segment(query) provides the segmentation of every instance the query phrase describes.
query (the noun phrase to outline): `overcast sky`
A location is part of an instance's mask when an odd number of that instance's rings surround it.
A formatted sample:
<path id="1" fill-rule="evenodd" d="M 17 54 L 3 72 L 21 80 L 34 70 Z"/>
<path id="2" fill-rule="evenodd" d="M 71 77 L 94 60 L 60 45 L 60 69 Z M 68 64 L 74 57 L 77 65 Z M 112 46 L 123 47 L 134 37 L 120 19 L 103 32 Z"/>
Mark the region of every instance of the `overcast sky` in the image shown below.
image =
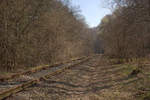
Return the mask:
<path id="1" fill-rule="evenodd" d="M 94 27 L 98 25 L 103 17 L 111 12 L 110 11 L 110 10 L 106 8 L 105 9 L 101 1 L 102 0 L 72 0 L 72 5 L 75 6 L 80 6 L 81 12 L 81 13 L 85 18 L 87 23 L 90 27 Z"/>

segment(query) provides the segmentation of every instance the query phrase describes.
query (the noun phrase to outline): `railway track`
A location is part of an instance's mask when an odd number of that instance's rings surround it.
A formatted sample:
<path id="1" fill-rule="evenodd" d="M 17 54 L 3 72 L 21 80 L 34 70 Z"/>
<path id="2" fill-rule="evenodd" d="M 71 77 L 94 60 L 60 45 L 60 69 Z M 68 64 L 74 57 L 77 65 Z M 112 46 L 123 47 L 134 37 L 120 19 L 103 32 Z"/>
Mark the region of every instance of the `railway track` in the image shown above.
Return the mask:
<path id="1" fill-rule="evenodd" d="M 82 58 L 77 58 L 73 59 L 70 61 L 57 63 L 53 65 L 47 65 L 38 67 L 28 71 L 13 75 L 8 77 L 4 77 L 0 79 L 0 100 L 2 100 L 14 94 L 24 90 L 29 87 L 39 82 L 43 79 L 45 79 L 55 75 L 61 73 L 70 68 L 74 66 L 82 63 L 88 60 L 89 59 L 91 58 L 89 57 L 80 57 Z"/>
<path id="2" fill-rule="evenodd" d="M 100 59 L 96 61 L 90 59 L 90 61 L 83 64 L 81 64 L 77 67 L 72 67 L 71 70 L 68 71 L 57 76 L 52 77 L 50 78 L 46 78 L 43 80 L 41 80 L 41 83 L 37 85 L 22 93 L 20 93 L 17 95 L 15 96 L 19 96 L 23 97 L 27 95 L 35 100 L 38 98 L 42 98 L 48 100 L 54 100 L 56 99 L 51 99 L 51 97 L 57 97 L 59 96 L 60 98 L 64 97 L 64 99 L 59 99 L 62 100 L 66 100 L 66 97 L 72 97 L 72 95 L 75 96 L 82 95 L 81 97 L 84 95 L 88 95 L 91 93 L 102 93 L 99 91 L 103 91 L 105 89 L 111 89 L 116 87 L 119 88 L 133 84 L 139 81 L 142 81 L 142 78 L 138 77 L 131 77 L 127 75 L 122 75 L 122 70 L 124 70 L 125 66 L 113 65 L 109 65 L 105 66 L 97 64 L 93 62 L 97 62 L 101 60 Z M 41 96 L 37 96 L 37 94 L 44 94 Z M 33 95 L 30 95 L 30 93 L 33 93 Z M 28 98 L 26 98 L 26 100 L 30 99 Z M 97 59 L 99 58 L 95 58 L 93 59 Z M 46 96 L 49 95 L 49 97 Z M 82 99 L 85 100 L 87 99 Z"/>
<path id="3" fill-rule="evenodd" d="M 40 94 L 44 93 L 46 94 L 50 94 L 50 96 L 54 96 L 56 93 L 60 94 L 60 98 L 63 94 L 74 95 L 87 94 L 91 92 L 95 93 L 100 91 L 104 89 L 108 89 L 118 87 L 116 88 L 121 88 L 130 84 L 133 84 L 139 81 L 141 81 L 144 79 L 141 77 L 124 75 L 123 73 L 124 69 L 128 66 L 114 65 L 109 65 L 111 64 L 106 65 L 102 63 L 101 62 L 103 58 L 99 55 L 91 55 L 93 56 L 79 58 L 75 60 L 75 59 L 69 62 L 65 63 L 57 64 L 57 66 L 52 66 L 54 67 L 46 66 L 40 68 L 42 69 L 34 71 L 30 73 L 21 74 L 19 77 L 15 77 L 14 79 L 10 79 L 6 80 L 0 82 L 0 100 L 7 98 L 8 100 L 12 100 L 8 98 L 10 98 L 14 96 L 18 96 L 19 95 L 24 97 L 24 96 L 28 95 L 30 97 L 34 96 L 33 97 L 39 93 Z M 34 90 L 37 91 L 33 96 L 32 93 L 34 93 Z M 69 72 L 65 70 L 70 69 Z M 5 88 L 1 91 L 2 87 Z M 45 98 L 45 97 L 46 96 L 42 97 Z M 29 98 L 25 99 L 28 100 L 28 99 Z M 64 72 L 66 73 L 61 73 Z"/>
<path id="4" fill-rule="evenodd" d="M 78 57 L 80 58 L 76 57 L 78 58 L 73 58 L 69 61 L 59 62 L 49 65 L 42 65 L 31 69 L 27 71 L 15 74 L 5 77 L 1 77 L 0 80 L 0 82 L 8 81 L 12 79 L 20 77 L 20 76 L 28 74 L 28 75 L 31 74 L 38 72 L 42 70 L 47 70 L 45 69 L 51 68 L 56 66 L 60 66 L 60 65 L 68 63 L 72 61 L 72 62 L 75 61 L 80 60 L 86 58 L 86 56 L 82 56 L 84 57 Z"/>

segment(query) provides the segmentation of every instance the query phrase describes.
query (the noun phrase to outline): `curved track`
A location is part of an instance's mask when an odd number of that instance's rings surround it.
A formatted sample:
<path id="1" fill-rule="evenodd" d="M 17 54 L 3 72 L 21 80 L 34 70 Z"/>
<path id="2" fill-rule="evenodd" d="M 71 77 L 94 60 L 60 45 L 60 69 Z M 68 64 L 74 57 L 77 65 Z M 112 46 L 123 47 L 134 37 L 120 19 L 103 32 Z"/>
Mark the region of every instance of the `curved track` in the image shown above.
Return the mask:
<path id="1" fill-rule="evenodd" d="M 48 65 L 42 67 L 38 67 L 36 70 L 36 68 L 32 70 L 18 74 L 10 76 L 11 77 L 1 78 L 0 87 L 0 100 L 1 100 L 11 95 L 24 90 L 25 89 L 37 83 L 43 79 L 48 78 L 55 75 L 60 73 L 78 64 L 82 64 L 81 63 L 88 60 L 90 58 L 88 57 L 83 57 L 75 59 L 74 59 L 69 62 L 69 61 L 61 63 L 58 63 L 50 66 Z"/>

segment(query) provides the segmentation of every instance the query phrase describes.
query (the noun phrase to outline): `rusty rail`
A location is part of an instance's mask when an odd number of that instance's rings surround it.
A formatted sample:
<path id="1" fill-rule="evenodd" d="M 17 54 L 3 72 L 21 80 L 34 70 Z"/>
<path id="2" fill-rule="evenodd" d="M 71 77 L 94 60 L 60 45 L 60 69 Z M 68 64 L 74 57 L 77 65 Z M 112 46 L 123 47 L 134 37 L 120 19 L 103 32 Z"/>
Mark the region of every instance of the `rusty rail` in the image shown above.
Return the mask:
<path id="1" fill-rule="evenodd" d="M 29 81 L 14 87 L 2 92 L 0 92 L 0 100 L 2 100 L 12 95 L 22 91 L 27 88 L 31 86 L 32 86 L 40 81 L 40 80 L 49 78 L 57 74 L 59 74 L 74 66 L 82 63 L 90 59 L 90 57 L 81 57 L 83 58 L 78 58 L 79 62 L 72 64 L 71 64 L 60 69 L 47 75 L 46 75 L 43 77 L 37 79 L 31 80 Z M 70 60 L 73 61 L 75 60 Z"/>
<path id="2" fill-rule="evenodd" d="M 86 56 L 81 57 L 73 58 L 71 60 L 62 62 L 58 62 L 54 64 L 50 65 L 44 65 L 36 67 L 33 68 L 27 71 L 15 74 L 5 77 L 0 78 L 0 82 L 2 82 L 12 79 L 17 78 L 21 76 L 26 74 L 30 74 L 38 72 L 42 70 L 48 69 L 48 68 L 57 66 L 68 63 L 72 61 L 75 61 L 80 60 L 86 58 Z"/>

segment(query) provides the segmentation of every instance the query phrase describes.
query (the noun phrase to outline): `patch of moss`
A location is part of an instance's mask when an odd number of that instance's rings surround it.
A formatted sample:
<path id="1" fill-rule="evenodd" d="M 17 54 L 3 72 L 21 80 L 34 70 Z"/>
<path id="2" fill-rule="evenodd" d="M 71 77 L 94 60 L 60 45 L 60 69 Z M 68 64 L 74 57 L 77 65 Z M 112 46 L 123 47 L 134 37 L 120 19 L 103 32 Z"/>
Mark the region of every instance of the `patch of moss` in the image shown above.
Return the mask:
<path id="1" fill-rule="evenodd" d="M 122 71 L 124 75 L 128 75 L 127 76 L 131 74 L 133 71 L 138 69 L 138 67 L 133 65 L 127 64 L 125 65 L 123 66 L 125 66 L 123 71 Z"/>
<path id="2" fill-rule="evenodd" d="M 0 76 L 8 76 L 12 74 L 12 73 L 7 72 L 3 71 L 4 72 L 0 71 Z"/>
<path id="3" fill-rule="evenodd" d="M 125 59 L 116 59 L 112 58 L 114 59 L 110 59 L 110 63 L 113 64 L 121 64 L 125 63 Z"/>
<path id="4" fill-rule="evenodd" d="M 150 92 L 147 93 L 141 96 L 141 100 L 150 100 Z"/>

